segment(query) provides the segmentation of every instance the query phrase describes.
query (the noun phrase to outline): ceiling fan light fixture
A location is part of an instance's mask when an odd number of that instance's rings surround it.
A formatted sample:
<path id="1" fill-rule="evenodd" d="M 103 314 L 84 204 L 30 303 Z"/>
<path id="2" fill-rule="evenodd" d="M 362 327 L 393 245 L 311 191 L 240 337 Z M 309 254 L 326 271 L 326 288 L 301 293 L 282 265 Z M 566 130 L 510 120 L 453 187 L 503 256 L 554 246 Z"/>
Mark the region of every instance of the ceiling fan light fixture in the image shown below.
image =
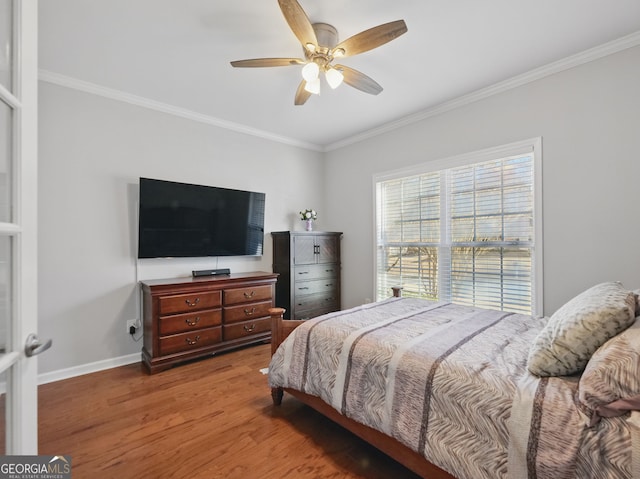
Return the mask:
<path id="1" fill-rule="evenodd" d="M 262 58 L 232 61 L 232 67 L 275 67 L 295 65 L 302 65 L 302 73 L 303 80 L 299 82 L 294 100 L 294 105 L 303 105 L 310 98 L 311 94 L 320 94 L 320 71 L 324 72 L 326 81 L 333 90 L 343 83 L 368 94 L 377 95 L 384 90 L 379 84 L 365 74 L 347 66 L 339 64 L 332 66 L 334 59 L 354 56 L 377 48 L 397 38 L 407 32 L 407 26 L 403 19 L 382 24 L 360 32 L 339 42 L 338 29 L 327 23 L 312 23 L 297 0 L 277 0 L 281 11 L 287 23 L 303 50 L 303 58 Z"/>
<path id="2" fill-rule="evenodd" d="M 307 81 L 305 86 L 304 89 L 308 92 L 314 94 L 320 94 L 320 80 L 317 76 L 315 79 L 311 81 Z"/>
<path id="3" fill-rule="evenodd" d="M 344 78 L 343 74 L 335 68 L 328 68 L 325 73 L 325 75 L 327 82 L 332 89 L 336 89 L 343 82 Z"/>
<path id="4" fill-rule="evenodd" d="M 302 72 L 302 76 L 307 83 L 313 82 L 313 81 L 318 79 L 319 71 L 319 66 L 313 61 L 308 63 L 303 67 Z"/>

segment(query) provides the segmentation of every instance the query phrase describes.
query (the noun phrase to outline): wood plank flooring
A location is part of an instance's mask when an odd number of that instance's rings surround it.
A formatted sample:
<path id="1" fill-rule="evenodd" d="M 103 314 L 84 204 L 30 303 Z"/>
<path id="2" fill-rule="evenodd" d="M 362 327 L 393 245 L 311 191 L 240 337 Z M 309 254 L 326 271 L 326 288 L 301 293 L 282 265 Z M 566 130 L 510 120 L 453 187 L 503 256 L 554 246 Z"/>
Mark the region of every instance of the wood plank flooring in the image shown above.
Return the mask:
<path id="1" fill-rule="evenodd" d="M 145 373 L 139 363 L 39 386 L 39 454 L 69 454 L 72 458 L 73 479 L 94 478 L 200 478 L 204 479 L 310 478 L 416 479 L 416 475 L 337 425 L 286 394 L 282 406 L 273 407 L 266 377 L 258 371 L 269 364 L 270 345 L 260 345 L 239 350 L 183 365 L 152 376 Z"/>

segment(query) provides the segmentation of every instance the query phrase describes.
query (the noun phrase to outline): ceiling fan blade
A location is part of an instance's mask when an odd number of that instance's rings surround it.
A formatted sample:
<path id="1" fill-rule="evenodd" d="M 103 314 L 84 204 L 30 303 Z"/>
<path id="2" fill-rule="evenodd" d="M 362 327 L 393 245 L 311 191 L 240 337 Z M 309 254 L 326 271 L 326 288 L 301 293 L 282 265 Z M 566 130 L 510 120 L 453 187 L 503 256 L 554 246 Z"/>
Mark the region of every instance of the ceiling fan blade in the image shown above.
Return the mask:
<path id="1" fill-rule="evenodd" d="M 316 47 L 318 43 L 314 30 L 310 21 L 306 14 L 300 5 L 296 0 L 278 0 L 279 5 L 284 16 L 291 29 L 304 48 L 307 49 L 306 45 L 310 43 Z"/>
<path id="2" fill-rule="evenodd" d="M 303 81 L 300 83 L 296 92 L 294 104 L 297 105 L 304 105 L 304 104 L 308 99 L 311 95 L 311 93 L 305 90 L 306 82 L 305 80 L 301 80 Z"/>
<path id="3" fill-rule="evenodd" d="M 301 59 L 293 58 L 260 58 L 258 59 L 251 59 L 232 61 L 231 64 L 234 67 L 274 67 L 296 65 L 303 64 L 306 62 Z"/>
<path id="4" fill-rule="evenodd" d="M 377 95 L 384 89 L 375 81 L 366 75 L 352 68 L 342 65 L 335 65 L 335 68 L 343 72 L 344 82 L 345 83 L 368 94 Z"/>
<path id="5" fill-rule="evenodd" d="M 380 25 L 359 33 L 347 39 L 340 43 L 332 50 L 336 57 L 341 56 L 339 50 L 343 50 L 342 57 L 351 56 L 371 50 L 384 44 L 394 39 L 407 32 L 407 27 L 403 19 Z"/>

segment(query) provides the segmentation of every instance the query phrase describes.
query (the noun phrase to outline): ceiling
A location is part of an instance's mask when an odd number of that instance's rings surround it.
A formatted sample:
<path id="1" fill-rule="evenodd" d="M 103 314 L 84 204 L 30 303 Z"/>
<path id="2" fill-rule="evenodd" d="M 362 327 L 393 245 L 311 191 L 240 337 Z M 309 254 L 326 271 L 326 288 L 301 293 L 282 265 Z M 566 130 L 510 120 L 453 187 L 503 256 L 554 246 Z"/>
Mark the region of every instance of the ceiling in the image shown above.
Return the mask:
<path id="1" fill-rule="evenodd" d="M 636 0 L 439 0 L 323 0 L 298 0 L 312 22 L 330 23 L 338 29 L 340 41 L 376 25 L 404 18 L 409 31 L 390 43 L 340 62 L 373 77 L 385 90 L 376 97 L 344 85 L 333 91 L 324 83 L 321 96 L 312 96 L 304 106 L 294 106 L 294 96 L 301 79 L 300 66 L 268 68 L 232 68 L 229 61 L 265 57 L 302 57 L 302 48 L 288 26 L 275 0 L 59 0 L 39 2 L 39 60 L 41 72 L 84 82 L 167 105 L 229 127 L 320 150 L 325 149 L 370 130 L 431 109 L 452 100 L 611 41 L 640 31 L 640 1 Z"/>

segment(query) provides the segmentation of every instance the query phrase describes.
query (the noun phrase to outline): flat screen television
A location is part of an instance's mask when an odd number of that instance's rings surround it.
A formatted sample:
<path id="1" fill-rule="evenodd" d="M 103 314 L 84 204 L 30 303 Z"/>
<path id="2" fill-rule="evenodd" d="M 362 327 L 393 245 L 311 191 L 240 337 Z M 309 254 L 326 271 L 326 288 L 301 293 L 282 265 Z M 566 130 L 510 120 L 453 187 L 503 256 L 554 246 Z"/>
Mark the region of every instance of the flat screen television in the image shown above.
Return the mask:
<path id="1" fill-rule="evenodd" d="M 138 258 L 183 257 L 228 256 L 261 256 L 263 251 L 264 229 L 265 194 L 254 192 L 146 178 L 140 178 L 139 211 Z"/>

